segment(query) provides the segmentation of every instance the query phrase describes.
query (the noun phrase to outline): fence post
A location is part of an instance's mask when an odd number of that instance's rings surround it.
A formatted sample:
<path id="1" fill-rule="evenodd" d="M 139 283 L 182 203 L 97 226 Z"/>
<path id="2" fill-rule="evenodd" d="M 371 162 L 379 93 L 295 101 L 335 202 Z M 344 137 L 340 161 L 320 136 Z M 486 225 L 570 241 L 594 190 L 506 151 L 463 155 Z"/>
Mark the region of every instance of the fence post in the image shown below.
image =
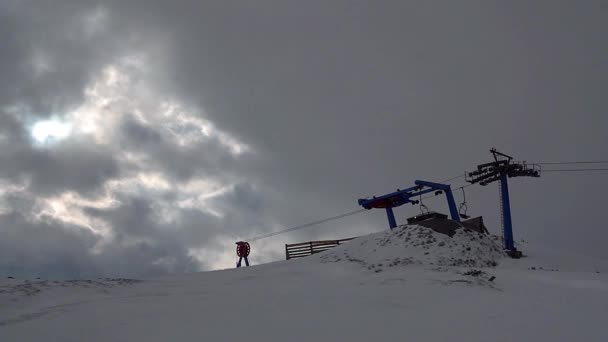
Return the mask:
<path id="1" fill-rule="evenodd" d="M 290 258 L 288 249 L 288 245 L 286 244 L 285 246 L 286 260 L 289 260 Z"/>

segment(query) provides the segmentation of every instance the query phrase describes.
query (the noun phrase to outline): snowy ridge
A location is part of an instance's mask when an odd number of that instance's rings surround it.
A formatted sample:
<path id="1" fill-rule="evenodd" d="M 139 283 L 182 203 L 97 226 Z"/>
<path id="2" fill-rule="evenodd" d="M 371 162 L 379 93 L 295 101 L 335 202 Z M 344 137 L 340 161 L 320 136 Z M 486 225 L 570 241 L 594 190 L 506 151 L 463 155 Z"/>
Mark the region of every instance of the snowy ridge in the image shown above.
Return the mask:
<path id="1" fill-rule="evenodd" d="M 356 262 L 376 272 L 380 272 L 387 267 L 393 267 L 409 265 L 447 266 L 466 267 L 495 267 L 505 255 L 500 245 L 499 238 L 465 229 L 457 229 L 453 237 L 437 232 L 429 228 L 417 225 L 403 225 L 390 231 L 381 232 L 358 238 L 317 256 L 323 262 Z"/>

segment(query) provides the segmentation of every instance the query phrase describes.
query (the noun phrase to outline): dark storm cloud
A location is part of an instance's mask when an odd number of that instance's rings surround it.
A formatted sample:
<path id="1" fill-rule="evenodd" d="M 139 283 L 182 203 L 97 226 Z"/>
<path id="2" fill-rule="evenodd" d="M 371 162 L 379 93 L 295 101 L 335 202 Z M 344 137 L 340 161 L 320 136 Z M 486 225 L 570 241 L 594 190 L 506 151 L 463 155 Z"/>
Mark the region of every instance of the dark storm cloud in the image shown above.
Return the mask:
<path id="1" fill-rule="evenodd" d="M 11 144 L 19 144 L 26 140 L 27 135 L 23 127 L 15 117 L 7 113 L 3 113 L 0 116 L 0 138 L 11 141 Z"/>
<path id="2" fill-rule="evenodd" d="M 550 141 L 540 142 L 539 151 L 547 150 L 563 133 L 574 139 L 573 132 L 593 131 L 591 136 L 599 137 L 598 123 L 606 123 L 601 117 L 595 116 L 596 123 L 570 122 L 573 106 L 583 102 L 595 112 L 602 101 L 596 89 L 606 72 L 602 57 L 602 15 L 591 1 L 577 7 L 545 4 L 507 6 L 488 3 L 478 6 L 455 4 L 434 5 L 388 1 L 376 6 L 363 2 L 336 2 L 321 5 L 317 3 L 259 2 L 254 6 L 188 3 L 150 5 L 139 23 L 135 12 L 120 12 L 143 27 L 153 22 L 171 31 L 177 77 L 182 95 L 201 101 L 215 122 L 290 162 L 271 175 L 299 172 L 303 181 L 316 181 L 330 169 L 344 176 L 341 190 L 349 189 L 363 177 L 379 174 L 357 166 L 361 155 L 372 165 L 381 165 L 397 154 L 409 159 L 400 163 L 421 172 L 426 164 L 437 163 L 439 158 L 427 157 L 441 154 L 450 156 L 462 151 L 483 151 L 493 143 L 511 149 L 527 146 L 513 138 L 540 132 L 550 136 Z M 401 172 L 398 167 L 380 169 L 382 177 L 396 179 Z M 558 94 L 568 107 L 559 106 L 546 100 Z M 458 140 L 457 146 L 448 146 L 433 141 Z M 539 22 L 533 15 L 542 9 L 549 9 Z M 548 122 L 558 122 L 556 132 L 549 132 Z M 417 146 L 426 144 L 427 153 L 418 153 Z M 577 89 L 583 78 L 593 82 Z M 445 165 L 457 163 L 457 158 L 450 157 Z M 473 132 L 475 139 L 461 139 Z M 309 156 L 314 156 L 316 162 L 310 166 Z M 485 141 L 487 146 L 477 146 L 477 141 Z M 564 20 L 575 25 L 562 25 L 560 20 Z M 514 132 L 508 135 L 495 132 Z"/>
<path id="3" fill-rule="evenodd" d="M 20 42 L 18 36 L 9 34 L 9 32 L 15 32 L 17 25 L 17 17 L 10 15 L 8 11 L 1 10 L 0 13 L 0 30 L 3 43 L 2 56 L 0 60 L 0 72 L 6 81 L 0 86 L 0 103 L 4 104 L 8 101 L 12 101 L 16 93 L 14 85 L 8 85 L 11 84 L 20 84 L 20 77 L 17 64 L 25 54 L 24 48 Z"/>
<path id="4" fill-rule="evenodd" d="M 15 210 L 0 216 L 0 225 L 4 233 L 0 243 L 1 266 L 2 274 L 18 277 L 67 278 L 131 276 L 141 277 L 161 274 L 168 272 L 191 272 L 200 269 L 200 265 L 189 256 L 188 248 L 198 247 L 208 236 L 219 233 L 201 229 L 201 224 L 212 223 L 212 218 L 199 214 L 191 216 L 185 215 L 182 221 L 169 225 L 160 225 L 159 214 L 152 201 L 140 198 L 121 197 L 122 204 L 116 208 L 106 209 L 84 208 L 90 217 L 105 220 L 112 224 L 113 237 L 109 240 L 105 240 L 91 231 L 80 226 L 66 223 L 45 215 L 33 219 L 29 214 L 36 209 L 36 202 L 31 198 L 20 196 L 11 196 L 7 199 Z M 98 253 L 91 253 L 94 248 L 98 248 Z M 175 234 L 186 230 L 187 234 Z"/>
<path id="5" fill-rule="evenodd" d="M 159 225 L 159 213 L 155 209 L 152 201 L 140 198 L 129 198 L 117 208 L 102 210 L 88 209 L 88 213 L 93 217 L 104 219 L 110 223 L 116 236 L 112 241 L 113 246 L 109 249 L 121 256 L 117 261 L 121 266 L 128 265 L 130 270 L 136 267 L 148 267 L 153 265 L 154 261 L 168 259 L 168 267 L 173 271 L 183 272 L 197 270 L 196 265 L 187 255 L 187 246 L 180 239 L 180 234 L 174 234 L 174 230 L 180 227 L 163 226 Z M 160 265 L 161 270 L 164 265 Z"/>
<path id="6" fill-rule="evenodd" d="M 25 182 L 30 183 L 30 189 L 37 194 L 50 195 L 70 190 L 89 194 L 99 189 L 107 180 L 118 176 L 119 172 L 118 164 L 113 158 L 111 152 L 104 148 L 75 144 L 71 144 L 50 149 L 32 149 L 28 146 L 5 146 L 0 152 L 1 176 L 16 183 Z"/>
<path id="7" fill-rule="evenodd" d="M 74 2 L 68 5 L 48 2 L 9 1 L 0 6 L 3 43 L 2 56 L 0 63 L 4 81 L 0 87 L 0 105 L 5 106 L 17 103 L 26 103 L 35 114 L 44 116 L 71 105 L 80 100 L 85 85 L 103 60 L 111 57 L 110 51 L 112 43 L 104 35 L 84 36 L 85 24 L 81 19 L 96 8 L 85 2 Z M 112 38 L 118 45 L 123 40 Z"/>
<path id="8" fill-rule="evenodd" d="M 243 220 L 243 217 L 259 216 L 259 208 L 247 207 L 257 200 L 252 199 L 248 202 L 235 197 L 247 185 L 241 185 L 227 193 L 225 197 L 235 200 L 227 207 L 232 211 L 230 216 L 221 219 L 197 210 L 181 209 L 179 218 L 168 222 L 164 217 L 156 201 L 147 198 L 133 197 L 121 197 L 122 204 L 116 208 L 102 210 L 91 208 L 85 210 L 92 217 L 103 219 L 111 224 L 115 236 L 107 251 L 108 255 L 120 255 L 120 265 L 128 269 L 122 273 L 130 272 L 134 274 L 150 274 L 168 272 L 186 272 L 198 270 L 202 266 L 196 263 L 201 261 L 205 268 L 214 267 L 215 258 L 194 261 L 188 250 L 204 247 L 210 249 L 215 249 L 217 254 L 221 254 L 223 250 L 216 250 L 225 247 L 214 245 L 213 239 L 227 234 L 246 234 L 248 227 L 255 227 L 256 222 Z M 157 269 L 148 270 L 144 267 L 156 267 Z"/>
<path id="9" fill-rule="evenodd" d="M 125 141 L 127 143 L 137 144 L 136 148 L 144 148 L 147 146 L 154 148 L 164 143 L 161 135 L 153 129 L 145 127 L 134 120 L 130 118 L 126 118 L 123 122 L 122 125 Z"/>
<path id="10" fill-rule="evenodd" d="M 293 225 L 355 209 L 357 197 L 382 193 L 412 184 L 415 179 L 439 180 L 461 173 L 490 158 L 487 149 L 495 146 L 528 161 L 606 159 L 608 108 L 603 92 L 608 78 L 607 13 L 601 1 L 480 2 L 346 1 L 289 1 L 223 2 L 130 0 L 99 3 L 60 1 L 50 3 L 15 1 L 0 5 L 4 47 L 0 53 L 0 71 L 6 81 L 0 86 L 1 108 L 20 105 L 28 109 L 28 119 L 60 114 L 83 101 L 83 90 L 102 68 L 137 50 L 145 54 L 155 75 L 148 79 L 158 91 L 192 107 L 218 129 L 251 146 L 255 153 L 236 155 L 217 137 L 178 146 L 160 125 L 142 123 L 129 114 L 123 117 L 107 147 L 70 139 L 43 151 L 32 146 L 24 119 L 6 111 L 0 119 L 0 177 L 11 182 L 30 176 L 32 197 L 71 190 L 93 199 L 106 182 L 149 170 L 160 173 L 175 189 L 138 194 L 121 193 L 121 206 L 109 209 L 89 208 L 85 213 L 110 223 L 121 243 L 107 246 L 102 255 L 81 259 L 105 267 L 126 258 L 154 271 L 194 269 L 187 248 L 205 248 L 219 255 L 221 247 L 214 238 L 246 237 L 285 225 Z M 512 193 L 516 235 L 606 256 L 601 243 L 606 233 L 597 229 L 606 177 L 548 174 L 539 179 L 514 180 Z M 214 216 L 198 208 L 175 208 L 180 224 L 163 224 L 155 216 L 160 207 L 183 200 L 184 190 L 177 190 L 178 184 L 199 179 L 232 185 L 231 189 L 201 205 L 220 210 L 224 216 Z M 343 237 L 386 228 L 383 213 L 373 213 L 272 240 L 273 244 L 316 237 Z M 494 188 L 472 187 L 466 195 L 474 214 L 483 214 L 492 231 L 499 232 L 497 193 Z M 87 33 L 81 21 L 100 10 L 107 15 L 104 29 Z M 117 157 L 126 151 L 145 155 L 144 163 L 128 162 Z M 91 248 L 89 237 L 69 235 L 70 243 L 81 240 L 83 255 Z M 396 212 L 401 220 L 417 211 L 409 206 Z M 433 199 L 426 204 L 444 211 L 444 199 Z M 179 135 L 192 134 L 193 127 L 173 131 Z M 584 237 L 572 239 L 572 226 Z M 138 240 L 134 247 L 128 247 L 127 240 Z M 153 263 L 162 258 L 176 263 Z M 136 272 L 126 266 L 120 272 Z"/>
<path id="11" fill-rule="evenodd" d="M 142 170 L 150 167 L 162 169 L 165 175 L 176 181 L 187 181 L 195 177 L 213 178 L 220 180 L 229 178 L 239 173 L 238 169 L 246 166 L 249 160 L 249 156 L 236 157 L 227 151 L 227 147 L 223 145 L 219 139 L 208 139 L 192 142 L 185 146 L 180 146 L 171 142 L 154 127 L 147 126 L 128 117 L 121 122 L 120 138 L 121 146 L 140 152 L 145 153 L 148 157 Z"/>
<path id="12" fill-rule="evenodd" d="M 78 228 L 66 226 L 59 222 L 31 222 L 22 214 L 14 212 L 10 214 L 0 216 L 0 226 L 3 232 L 3 237 L 0 241 L 0 269 L 3 275 L 18 277 L 72 278 L 89 277 L 100 275 L 100 271 L 89 251 L 97 241 L 96 235 Z"/>
<path id="13" fill-rule="evenodd" d="M 112 241 L 112 245 L 102 248 L 101 253 L 94 255 L 90 252 L 101 240 L 97 235 L 78 226 L 68 225 L 50 218 L 44 218 L 40 221 L 32 222 L 23 215 L 16 212 L 0 216 L 0 223 L 5 234 L 0 242 L 1 266 L 2 274 L 18 277 L 69 278 L 128 276 L 148 276 L 170 272 L 191 272 L 199 269 L 197 263 L 188 256 L 182 241 L 178 241 L 170 231 L 161 231 L 159 227 L 149 220 L 153 215 L 143 204 L 131 203 L 111 212 L 117 216 L 111 220 L 116 226 L 117 237 Z M 142 226 L 138 219 L 147 224 L 145 230 L 138 231 Z"/>
<path id="14" fill-rule="evenodd" d="M 237 184 L 231 192 L 219 199 L 219 201 L 225 202 L 227 207 L 236 207 L 244 209 L 251 212 L 258 213 L 263 207 L 263 198 L 259 197 L 257 191 L 253 188 L 251 184 Z"/>

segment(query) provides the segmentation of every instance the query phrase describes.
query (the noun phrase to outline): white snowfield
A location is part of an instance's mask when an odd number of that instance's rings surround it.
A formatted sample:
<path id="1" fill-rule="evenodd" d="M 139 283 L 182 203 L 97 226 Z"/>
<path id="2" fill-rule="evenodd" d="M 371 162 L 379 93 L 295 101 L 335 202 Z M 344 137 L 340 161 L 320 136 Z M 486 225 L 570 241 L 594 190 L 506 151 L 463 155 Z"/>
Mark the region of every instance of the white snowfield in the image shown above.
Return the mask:
<path id="1" fill-rule="evenodd" d="M 403 226 L 396 229 L 359 238 L 321 254 L 306 258 L 231 270 L 169 276 L 141 281 L 114 279 L 83 281 L 29 281 L 6 279 L 0 281 L 0 341 L 254 341 L 583 341 L 608 342 L 608 261 L 581 256 L 556 253 L 525 245 L 520 247 L 528 257 L 518 260 L 503 258 L 497 238 L 461 230 L 452 238 L 418 226 Z"/>

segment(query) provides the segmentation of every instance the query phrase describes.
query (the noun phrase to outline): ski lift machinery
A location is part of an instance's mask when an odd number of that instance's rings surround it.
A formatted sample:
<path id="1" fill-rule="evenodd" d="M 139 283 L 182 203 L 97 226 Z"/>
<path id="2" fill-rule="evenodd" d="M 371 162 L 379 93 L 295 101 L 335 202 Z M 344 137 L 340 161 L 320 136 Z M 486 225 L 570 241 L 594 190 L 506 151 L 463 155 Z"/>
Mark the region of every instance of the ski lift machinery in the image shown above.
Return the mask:
<path id="1" fill-rule="evenodd" d="M 467 216 L 468 207 L 466 199 L 466 195 L 465 191 L 463 187 L 461 187 L 463 199 L 459 207 L 459 216 L 463 219 L 467 219 L 471 217 L 468 214 Z"/>
<path id="2" fill-rule="evenodd" d="M 395 192 L 376 197 L 361 199 L 357 200 L 359 205 L 366 209 L 385 209 L 386 211 L 390 230 L 398 226 L 394 215 L 393 208 L 409 203 L 413 205 L 417 204 L 421 204 L 421 210 L 427 207 L 421 202 L 422 195 L 433 192 L 437 195 L 445 192 L 451 217 L 453 221 L 461 222 L 458 208 L 456 206 L 453 194 L 450 185 L 419 180 L 415 180 L 415 186 L 403 190 L 399 189 Z M 420 197 L 420 200 L 415 200 L 416 197 Z"/>
<path id="3" fill-rule="evenodd" d="M 515 177 L 540 177 L 541 169 L 539 165 L 513 161 L 513 157 L 500 152 L 493 148 L 490 150 L 495 161 L 478 165 L 477 170 L 466 173 L 466 181 L 472 184 L 478 183 L 483 186 L 485 186 L 496 181 L 500 181 L 500 187 L 501 221 L 503 230 L 504 248 L 511 257 L 518 258 L 522 256 L 522 252 L 517 250 L 514 244 L 512 225 L 508 183 L 507 179 Z"/>

